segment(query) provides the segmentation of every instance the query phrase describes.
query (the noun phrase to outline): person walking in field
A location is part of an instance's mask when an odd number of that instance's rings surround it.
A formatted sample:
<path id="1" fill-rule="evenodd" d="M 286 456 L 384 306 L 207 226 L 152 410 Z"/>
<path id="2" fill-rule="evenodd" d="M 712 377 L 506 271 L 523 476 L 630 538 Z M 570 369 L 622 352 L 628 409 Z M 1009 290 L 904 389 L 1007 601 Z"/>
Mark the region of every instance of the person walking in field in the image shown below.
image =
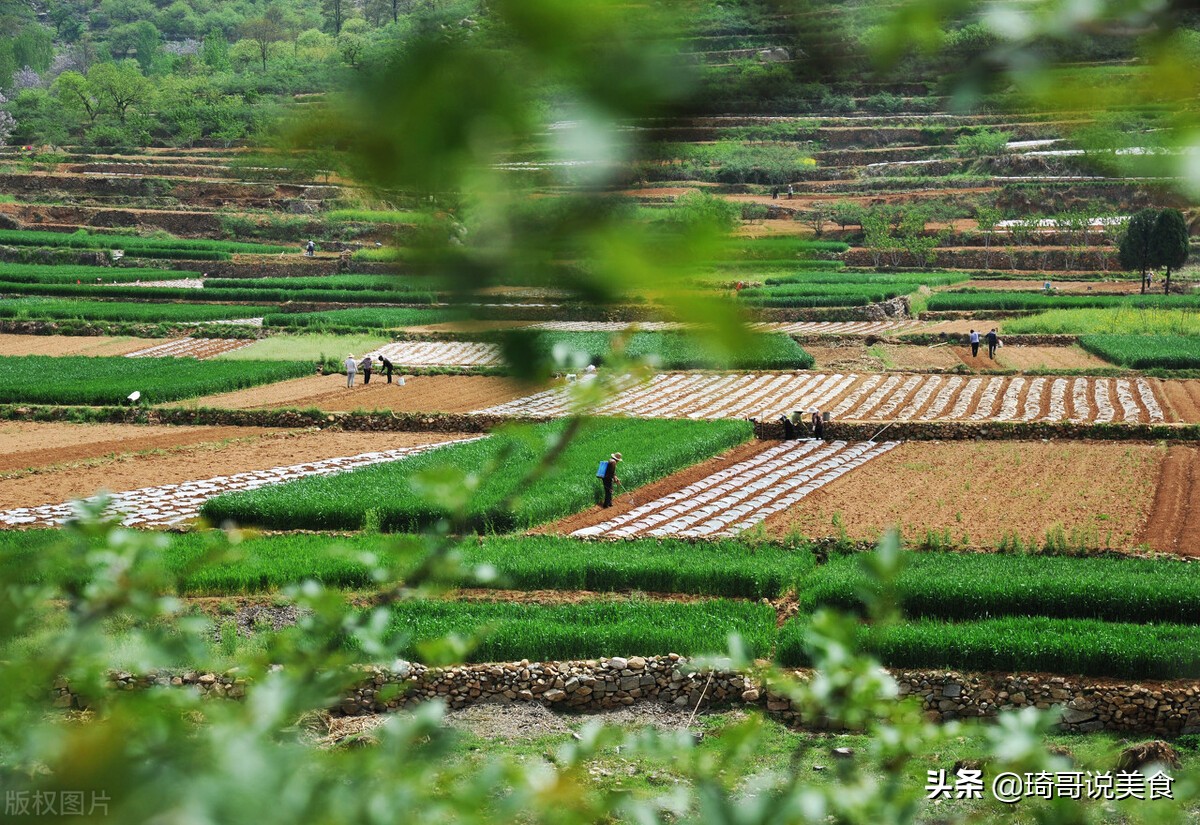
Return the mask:
<path id="1" fill-rule="evenodd" d="M 969 335 L 969 341 L 971 349 L 971 353 L 973 358 L 978 356 L 978 352 L 980 343 L 980 335 L 978 331 L 971 329 Z"/>
<path id="2" fill-rule="evenodd" d="M 604 464 L 601 477 L 604 491 L 604 501 L 602 506 L 606 508 L 612 507 L 613 503 L 613 484 L 621 484 L 620 480 L 616 475 L 617 465 L 622 459 L 622 454 L 618 452 L 611 454 L 609 461 L 602 462 L 603 466 Z"/>
<path id="3" fill-rule="evenodd" d="M 388 384 L 392 384 L 393 372 L 393 364 L 387 357 L 380 354 L 381 368 L 387 379 Z"/>
<path id="4" fill-rule="evenodd" d="M 988 357 L 995 361 L 995 354 L 999 341 L 996 328 L 993 328 L 987 333 L 986 338 L 988 349 Z"/>
<path id="5" fill-rule="evenodd" d="M 353 388 L 355 377 L 357 373 L 357 363 L 352 353 L 347 356 L 345 363 L 345 367 L 347 379 L 347 388 Z"/>
<path id="6" fill-rule="evenodd" d="M 824 422 L 823 417 L 819 409 L 813 409 L 811 421 L 812 425 L 813 437 L 817 439 L 824 439 Z"/>
<path id="7" fill-rule="evenodd" d="M 794 186 L 789 183 L 787 191 L 787 199 L 789 200 L 793 199 L 794 195 Z"/>
<path id="8" fill-rule="evenodd" d="M 363 382 L 364 386 L 369 385 L 373 364 L 373 356 L 367 354 L 363 359 L 359 367 L 363 374 Z"/>
<path id="9" fill-rule="evenodd" d="M 315 253 L 315 244 L 313 240 L 310 240 L 307 242 L 305 254 L 308 257 L 313 257 Z"/>

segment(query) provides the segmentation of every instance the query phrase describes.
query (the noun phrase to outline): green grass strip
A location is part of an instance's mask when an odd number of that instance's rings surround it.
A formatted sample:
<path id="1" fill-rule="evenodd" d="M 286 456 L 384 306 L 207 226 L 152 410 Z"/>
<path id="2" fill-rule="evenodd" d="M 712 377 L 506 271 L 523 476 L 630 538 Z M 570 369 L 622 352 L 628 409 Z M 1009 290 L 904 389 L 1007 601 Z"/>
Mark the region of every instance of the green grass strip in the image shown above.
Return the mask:
<path id="1" fill-rule="evenodd" d="M 312 366 L 306 362 L 272 361 L 202 361 L 186 358 L 0 356 L 0 403 L 31 403 L 73 405 L 101 405 L 122 403 L 134 390 L 141 393 L 141 403 L 157 403 L 234 390 L 311 374 Z"/>
<path id="2" fill-rule="evenodd" d="M 904 553 L 904 567 L 894 585 L 905 616 L 960 620 L 1012 615 L 1032 615 L 1063 618 L 1085 618 L 1121 622 L 1200 624 L 1200 565 L 1144 559 L 1101 557 L 1091 558 L 1006 554 Z M 861 608 L 860 594 L 872 587 L 872 578 L 865 572 L 859 556 L 841 556 L 814 570 L 800 586 L 799 601 L 803 612 L 824 605 L 852 612 Z"/>
<path id="3" fill-rule="evenodd" d="M 166 303 L 130 303 L 46 298 L 23 298 L 0 302 L 0 318 L 20 320 L 68 320 L 146 323 L 187 323 L 255 317 L 274 310 L 274 306 L 226 306 Z"/>
<path id="4" fill-rule="evenodd" d="M 809 551 L 791 551 L 771 545 L 755 547 L 732 541 L 689 543 L 676 540 L 643 539 L 613 544 L 596 544 L 560 536 L 518 536 L 465 540 L 456 550 L 464 565 L 472 569 L 487 565 L 497 573 L 487 587 L 534 590 L 641 591 L 759 599 L 779 596 L 813 568 L 816 560 Z M 231 558 L 193 570 L 194 566 L 224 534 L 193 533 L 171 536 L 160 557 L 164 570 L 183 577 L 180 594 L 213 596 L 270 592 L 311 579 L 333 588 L 366 589 L 375 585 L 365 554 L 388 566 L 412 559 L 407 550 L 411 536 L 290 534 L 247 538 L 230 548 Z M 75 581 L 66 567 L 45 573 L 38 569 L 37 558 L 54 558 L 53 547 L 66 545 L 73 537 L 60 530 L 0 531 L 0 564 L 27 583 L 52 578 L 61 583 Z"/>
<path id="5" fill-rule="evenodd" d="M 971 622 L 951 623 L 930 619 L 877 628 L 862 626 L 859 630 L 860 643 L 876 654 L 884 665 L 895 667 L 936 668 L 977 671 L 1046 672 L 1137 679 L 1195 678 L 1200 675 L 1200 627 L 1168 624 L 1153 625 L 1105 622 L 1087 619 L 1060 619 L 1041 617 L 1004 617 Z M 787 667 L 809 664 L 803 640 L 803 625 L 793 619 L 780 630 L 776 651 L 776 659 Z"/>
<path id="6" fill-rule="evenodd" d="M 928 298 L 928 309 L 932 311 L 1023 310 L 1074 309 L 1087 308 L 1122 308 L 1195 309 L 1200 308 L 1200 295 L 1078 295 L 1048 295 L 1031 292 L 980 291 L 976 292 L 946 292 L 936 293 Z"/>
<path id="7" fill-rule="evenodd" d="M 1080 338 L 1079 345 L 1090 352 L 1115 363 L 1135 369 L 1200 369 L 1200 337 L 1126 335 L 1088 335 Z"/>
<path id="8" fill-rule="evenodd" d="M 389 631 L 411 639 L 401 654 L 420 661 L 422 646 L 454 634 L 463 637 L 483 634 L 480 644 L 466 655 L 469 662 L 585 659 L 612 656 L 719 653 L 727 648 L 727 638 L 733 633 L 741 637 L 748 653 L 757 657 L 768 655 L 775 633 L 775 610 L 767 604 L 721 600 L 685 603 L 633 599 L 596 601 L 557 606 L 498 602 L 410 601 L 390 607 Z"/>
<path id="9" fill-rule="evenodd" d="M 333 476 L 301 479 L 290 483 L 221 496 L 207 502 L 200 512 L 216 524 L 224 521 L 282 529 L 354 530 L 373 520 L 392 532 L 417 532 L 451 516 L 444 502 L 447 497 L 461 497 L 468 527 L 486 531 L 510 531 L 559 518 L 597 503 L 601 484 L 595 475 L 598 464 L 613 452 L 623 452 L 625 460 L 619 472 L 626 492 L 743 442 L 751 436 L 750 422 L 593 419 L 586 421 L 545 474 L 527 483 L 526 479 L 563 432 L 566 422 L 511 428 L 485 439 L 446 447 L 399 461 L 376 465 Z M 418 492 L 423 488 L 439 491 L 437 501 Z"/>
<path id="10" fill-rule="evenodd" d="M 1111 334 L 1200 336 L 1200 312 L 1184 310 L 1123 308 L 1119 309 L 1077 309 L 1053 310 L 1026 317 L 1003 321 L 1003 332 L 1014 334 Z"/>
<path id="11" fill-rule="evenodd" d="M 93 234 L 82 230 L 71 234 L 34 230 L 0 230 L 0 244 L 57 248 L 106 249 L 122 249 L 131 255 L 152 251 L 272 254 L 300 251 L 298 246 L 282 246 L 222 241 L 169 238 L 150 238 L 128 235 Z"/>

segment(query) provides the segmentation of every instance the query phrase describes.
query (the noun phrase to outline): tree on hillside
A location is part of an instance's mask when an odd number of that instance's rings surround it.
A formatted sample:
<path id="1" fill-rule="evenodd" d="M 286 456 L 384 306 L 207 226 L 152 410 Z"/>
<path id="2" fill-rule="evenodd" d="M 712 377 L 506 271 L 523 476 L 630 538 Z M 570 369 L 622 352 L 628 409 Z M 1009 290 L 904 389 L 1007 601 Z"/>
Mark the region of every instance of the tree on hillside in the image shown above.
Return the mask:
<path id="1" fill-rule="evenodd" d="M 9 137 L 16 128 L 16 123 L 14 117 L 5 107 L 8 102 L 7 98 L 0 92 L 0 147 L 5 146 Z"/>
<path id="2" fill-rule="evenodd" d="M 279 19 L 269 14 L 247 20 L 243 26 L 243 36 L 255 44 L 261 61 L 263 72 L 267 70 L 267 64 L 272 46 L 284 38 L 284 29 Z"/>
<path id="3" fill-rule="evenodd" d="M 322 0 L 322 11 L 335 36 L 340 34 L 345 20 L 346 0 Z"/>
<path id="4" fill-rule="evenodd" d="M 1139 211 L 1130 219 L 1119 242 L 1119 263 L 1125 270 L 1138 270 L 1141 274 L 1141 292 L 1145 294 L 1147 282 L 1147 272 L 1154 265 L 1151 250 L 1151 237 L 1158 215 L 1156 210 L 1147 208 Z"/>
<path id="5" fill-rule="evenodd" d="M 1000 210 L 993 206 L 986 206 L 980 205 L 976 210 L 977 229 L 982 233 L 984 242 L 984 269 L 990 268 L 990 249 L 995 227 L 1003 217 Z"/>
<path id="6" fill-rule="evenodd" d="M 843 231 L 849 225 L 857 225 L 861 228 L 864 210 L 860 204 L 847 200 L 839 200 L 832 204 L 830 216 L 832 221 L 838 224 Z"/>
<path id="7" fill-rule="evenodd" d="M 87 79 L 97 98 L 105 108 L 110 109 L 123 125 L 126 121 L 129 108 L 146 102 L 152 94 L 151 84 L 142 74 L 136 61 L 126 60 L 119 63 L 110 62 L 97 64 L 88 72 Z"/>
<path id="8" fill-rule="evenodd" d="M 1172 269 L 1177 269 L 1185 264 L 1189 255 L 1189 234 L 1183 214 L 1178 209 L 1168 208 L 1162 210 L 1157 217 L 1150 236 L 1151 258 L 1154 266 L 1165 267 L 1164 294 L 1169 294 Z"/>
<path id="9" fill-rule="evenodd" d="M 64 71 L 52 84 L 52 92 L 65 108 L 87 118 L 89 123 L 94 123 L 101 112 L 101 104 L 92 85 L 84 75 L 77 71 Z"/>

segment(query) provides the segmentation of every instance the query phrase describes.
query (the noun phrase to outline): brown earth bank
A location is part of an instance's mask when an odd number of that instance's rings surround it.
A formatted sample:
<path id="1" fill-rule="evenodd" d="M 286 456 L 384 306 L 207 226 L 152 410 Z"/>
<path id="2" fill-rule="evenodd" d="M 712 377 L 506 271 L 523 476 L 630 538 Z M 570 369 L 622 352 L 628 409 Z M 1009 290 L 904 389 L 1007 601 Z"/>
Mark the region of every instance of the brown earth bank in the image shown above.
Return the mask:
<path id="1" fill-rule="evenodd" d="M 978 356 L 972 356 L 969 346 L 947 347 L 967 366 L 974 370 L 1076 370 L 1113 369 L 1114 365 L 1076 346 L 1002 346 L 998 348 L 994 360 L 988 357 L 986 342 L 981 342 Z"/>
<path id="2" fill-rule="evenodd" d="M 711 457 L 653 483 L 625 492 L 619 486 L 615 487 L 613 505 L 610 509 L 596 505 L 556 522 L 538 527 L 530 531 L 531 534 L 568 534 L 577 530 L 598 524 L 628 512 L 638 506 L 670 494 L 710 475 L 732 466 L 777 444 L 777 441 L 752 441 L 736 447 L 717 456 Z M 598 545 L 598 552 L 623 552 L 620 546 L 612 549 Z"/>
<path id="3" fill-rule="evenodd" d="M 946 542 L 988 548 L 1015 536 L 1024 544 L 1042 546 L 1049 532 L 1061 529 L 1068 542 L 1093 548 L 1132 549 L 1139 543 L 1154 502 L 1156 485 L 1168 449 L 1155 444 L 1083 442 L 1020 442 L 906 443 L 809 495 L 793 507 L 767 520 L 768 533 L 781 536 L 793 531 L 816 537 L 845 533 L 852 539 L 873 540 L 895 526 L 907 542 L 921 544 L 932 534 Z"/>
<path id="4" fill-rule="evenodd" d="M 34 335 L 0 334 L 0 356 L 44 355 L 49 356 L 119 356 L 166 343 L 172 339 L 151 339 L 131 337 Z"/>
<path id="5" fill-rule="evenodd" d="M 386 379 L 375 373 L 370 385 L 363 386 L 360 374 L 353 388 L 346 388 L 346 376 L 335 374 L 294 379 L 273 384 L 173 403 L 172 407 L 208 407 L 229 409 L 280 408 L 315 408 L 328 411 L 377 410 L 400 412 L 439 412 L 462 413 L 497 405 L 540 391 L 544 387 L 525 385 L 508 378 L 489 376 L 406 376 L 404 385 L 386 383 Z"/>
<path id="6" fill-rule="evenodd" d="M 90 424 L 11 422 L 0 422 L 0 473 L 26 470 L 73 462 L 193 445 L 210 444 L 232 439 L 255 439 L 279 433 L 278 430 L 257 427 L 169 426 L 139 426 L 112 424 Z"/>
<path id="7" fill-rule="evenodd" d="M 37 506 L 93 495 L 101 490 L 120 492 L 152 486 L 177 483 L 364 453 L 452 440 L 456 436 L 440 433 L 417 433 L 395 432 L 363 433 L 328 431 L 283 431 L 260 436 L 251 440 L 205 442 L 165 453 L 135 454 L 116 458 L 96 466 L 59 467 L 10 479 L 0 479 L 0 500 L 5 508 Z M 136 450 L 136 439 L 130 439 L 131 450 Z"/>
<path id="8" fill-rule="evenodd" d="M 938 372 L 959 369 L 962 365 L 960 360 L 948 346 L 931 346 L 881 343 L 869 346 L 862 342 L 847 341 L 836 346 L 821 346 L 804 344 L 804 349 L 815 358 L 815 369 L 860 372 L 879 372 L 895 369 L 909 371 L 929 371 Z"/>

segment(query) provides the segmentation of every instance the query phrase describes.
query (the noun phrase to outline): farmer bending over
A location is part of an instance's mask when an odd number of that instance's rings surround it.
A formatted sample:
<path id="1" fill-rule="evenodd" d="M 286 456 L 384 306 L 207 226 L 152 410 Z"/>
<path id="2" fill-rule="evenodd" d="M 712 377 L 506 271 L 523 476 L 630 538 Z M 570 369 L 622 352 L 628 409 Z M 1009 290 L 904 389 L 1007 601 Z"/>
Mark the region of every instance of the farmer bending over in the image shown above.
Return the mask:
<path id="1" fill-rule="evenodd" d="M 613 484 L 621 484 L 620 480 L 616 475 L 617 464 L 622 460 L 622 455 L 618 451 L 610 455 L 610 460 L 606 462 L 602 478 L 604 493 L 604 500 L 603 507 L 608 508 L 612 506 L 613 502 Z"/>

